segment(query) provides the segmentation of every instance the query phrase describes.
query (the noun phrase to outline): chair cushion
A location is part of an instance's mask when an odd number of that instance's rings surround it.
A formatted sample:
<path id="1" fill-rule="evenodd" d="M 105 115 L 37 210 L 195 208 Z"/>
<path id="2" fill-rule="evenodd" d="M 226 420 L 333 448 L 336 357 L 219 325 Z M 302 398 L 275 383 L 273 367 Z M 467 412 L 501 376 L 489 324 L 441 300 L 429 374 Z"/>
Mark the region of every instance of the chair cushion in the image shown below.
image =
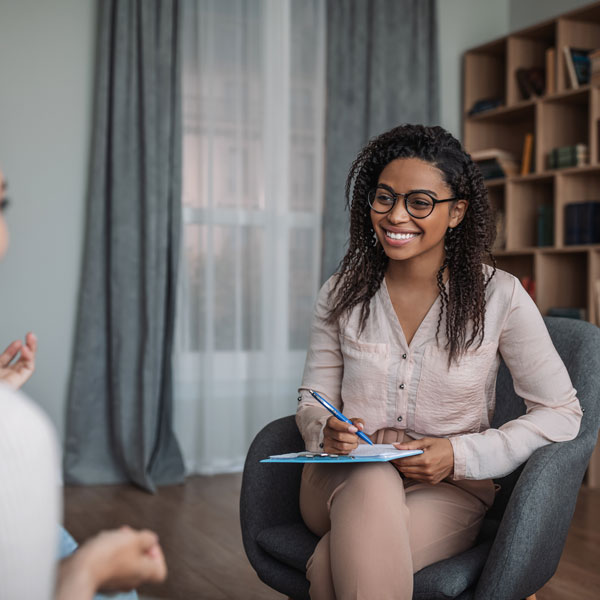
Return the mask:
<path id="1" fill-rule="evenodd" d="M 413 600 L 438 600 L 455 599 L 477 582 L 485 564 L 492 543 L 491 539 L 487 539 L 469 550 L 461 554 L 428 566 L 416 573 L 414 577 L 414 587 Z"/>
<path id="2" fill-rule="evenodd" d="M 266 552 L 278 560 L 304 573 L 306 568 L 306 564 L 308 560 L 313 553 L 319 538 L 310 532 L 303 523 L 295 523 L 268 528 L 260 532 L 256 538 L 258 545 Z"/>

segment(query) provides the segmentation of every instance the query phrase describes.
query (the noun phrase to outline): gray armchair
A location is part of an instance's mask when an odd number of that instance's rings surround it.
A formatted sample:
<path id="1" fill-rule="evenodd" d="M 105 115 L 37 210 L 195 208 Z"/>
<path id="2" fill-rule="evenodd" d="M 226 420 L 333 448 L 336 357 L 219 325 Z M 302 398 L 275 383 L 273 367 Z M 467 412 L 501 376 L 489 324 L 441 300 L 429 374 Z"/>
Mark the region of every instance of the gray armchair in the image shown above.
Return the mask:
<path id="1" fill-rule="evenodd" d="M 508 476 L 497 481 L 502 487 L 486 518 L 476 546 L 466 552 L 423 569 L 414 575 L 414 600 L 427 600 L 457 598 L 461 600 L 519 600 L 539 590 L 553 575 L 558 565 L 574 510 L 578 491 L 597 440 L 600 421 L 600 329 L 586 322 L 548 317 L 546 323 L 553 341 L 568 369 L 584 411 L 581 428 L 576 440 L 552 444 L 537 450 L 524 465 Z M 305 577 L 305 565 L 319 539 L 304 526 L 298 504 L 302 465 L 260 464 L 260 460 L 268 455 L 302 450 L 304 445 L 292 415 L 268 424 L 256 437 L 248 452 L 243 477 L 240 506 L 243 541 L 248 558 L 259 576 L 266 584 L 296 600 L 309 600 L 308 583 Z M 508 369 L 502 364 L 498 377 L 496 411 L 492 425 L 496 427 L 524 413 L 524 402 L 515 394 Z"/>

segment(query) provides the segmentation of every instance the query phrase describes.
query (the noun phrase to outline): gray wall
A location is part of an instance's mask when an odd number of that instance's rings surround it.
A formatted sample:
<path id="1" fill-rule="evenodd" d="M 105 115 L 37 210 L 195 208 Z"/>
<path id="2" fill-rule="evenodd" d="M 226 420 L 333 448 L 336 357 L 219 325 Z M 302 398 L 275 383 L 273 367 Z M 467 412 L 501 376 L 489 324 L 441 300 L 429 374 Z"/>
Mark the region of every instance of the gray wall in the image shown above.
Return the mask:
<path id="1" fill-rule="evenodd" d="M 438 19 L 440 114 L 440 125 L 457 137 L 461 138 L 461 108 L 462 98 L 461 87 L 462 55 L 465 50 L 507 34 L 509 26 L 509 0 L 437 0 Z"/>
<path id="2" fill-rule="evenodd" d="M 591 4 L 590 0 L 510 0 L 509 17 L 509 25 L 510 31 L 515 31 L 554 17 L 569 11 Z"/>
<path id="3" fill-rule="evenodd" d="M 11 340 L 33 330 L 40 337 L 37 371 L 25 390 L 47 410 L 62 436 L 66 395 L 74 331 L 83 236 L 84 206 L 89 152 L 95 30 L 95 0 L 0 0 L 0 164 L 9 182 L 9 196 L 14 202 L 7 215 L 12 244 L 4 261 L 0 265 L 0 344 L 3 348 Z"/>

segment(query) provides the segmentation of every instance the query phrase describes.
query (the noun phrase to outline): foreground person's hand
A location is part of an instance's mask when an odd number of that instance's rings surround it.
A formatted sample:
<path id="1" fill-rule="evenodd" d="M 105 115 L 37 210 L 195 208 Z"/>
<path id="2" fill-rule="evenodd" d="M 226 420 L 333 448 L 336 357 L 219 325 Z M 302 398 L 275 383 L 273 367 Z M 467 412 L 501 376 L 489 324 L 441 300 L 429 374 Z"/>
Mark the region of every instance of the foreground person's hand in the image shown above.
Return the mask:
<path id="1" fill-rule="evenodd" d="M 156 534 L 148 530 L 136 531 L 127 526 L 120 529 L 102 532 L 84 543 L 75 553 L 61 561 L 56 596 L 57 600 L 84 600 L 91 599 L 97 591 L 113 592 L 130 590 L 146 582 L 160 582 L 166 578 L 167 570 L 165 560 Z"/>
<path id="2" fill-rule="evenodd" d="M 26 335 L 25 344 L 20 340 L 13 340 L 0 356 L 0 380 L 14 389 L 19 389 L 31 376 L 35 369 L 35 359 L 37 348 L 37 337 L 31 332 Z"/>

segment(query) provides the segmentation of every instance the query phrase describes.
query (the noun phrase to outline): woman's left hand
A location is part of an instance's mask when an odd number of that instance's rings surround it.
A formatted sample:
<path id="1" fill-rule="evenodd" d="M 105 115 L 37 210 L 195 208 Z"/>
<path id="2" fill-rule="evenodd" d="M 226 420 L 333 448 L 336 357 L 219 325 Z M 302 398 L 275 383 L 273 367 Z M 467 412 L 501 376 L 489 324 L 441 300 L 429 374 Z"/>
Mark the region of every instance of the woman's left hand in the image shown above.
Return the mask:
<path id="1" fill-rule="evenodd" d="M 398 450 L 406 450 L 423 449 L 423 454 L 397 459 L 392 462 L 397 469 L 408 478 L 433 484 L 437 484 L 453 472 L 454 460 L 453 448 L 451 442 L 446 438 L 438 438 L 424 437 L 424 438 L 404 443 L 397 443 L 393 444 Z"/>

